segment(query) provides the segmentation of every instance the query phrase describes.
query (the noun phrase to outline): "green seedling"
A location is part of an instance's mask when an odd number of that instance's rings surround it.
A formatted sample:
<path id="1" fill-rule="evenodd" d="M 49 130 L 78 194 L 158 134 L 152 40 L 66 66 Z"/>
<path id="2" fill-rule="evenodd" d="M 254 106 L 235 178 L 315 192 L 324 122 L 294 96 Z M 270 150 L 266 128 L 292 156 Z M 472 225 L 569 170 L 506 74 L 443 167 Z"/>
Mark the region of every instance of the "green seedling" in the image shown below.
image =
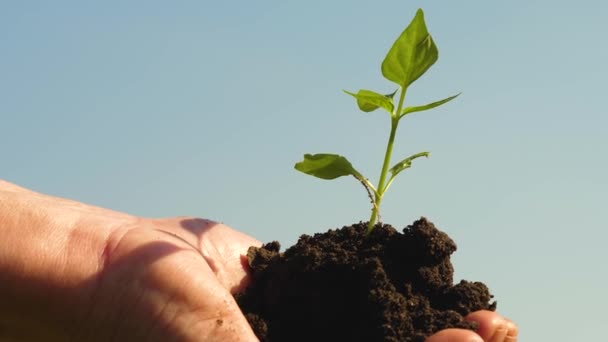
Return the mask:
<path id="1" fill-rule="evenodd" d="M 376 220 L 380 218 L 380 204 L 385 193 L 393 182 L 396 176 L 406 169 L 411 167 L 412 161 L 421 157 L 428 157 L 430 152 L 419 152 L 408 157 L 389 167 L 398 125 L 401 119 L 410 114 L 435 108 L 456 98 L 459 94 L 434 102 L 425 105 L 404 107 L 405 99 L 408 87 L 426 72 L 438 60 L 438 50 L 425 24 L 423 11 L 419 9 L 412 21 L 397 39 L 387 54 L 381 66 L 382 73 L 385 78 L 397 84 L 398 88 L 395 92 L 388 94 L 382 94 L 369 90 L 360 90 L 356 93 L 344 91 L 356 99 L 359 109 L 365 112 L 371 112 L 381 108 L 387 111 L 390 115 L 391 127 L 378 185 L 374 186 L 370 181 L 354 168 L 347 158 L 336 154 L 304 154 L 304 160 L 295 164 L 295 169 L 304 173 L 323 179 L 329 180 L 344 176 L 353 176 L 365 187 L 372 203 L 372 210 L 367 229 L 367 235 L 373 230 Z M 394 96 L 399 93 L 397 104 L 395 107 Z"/>

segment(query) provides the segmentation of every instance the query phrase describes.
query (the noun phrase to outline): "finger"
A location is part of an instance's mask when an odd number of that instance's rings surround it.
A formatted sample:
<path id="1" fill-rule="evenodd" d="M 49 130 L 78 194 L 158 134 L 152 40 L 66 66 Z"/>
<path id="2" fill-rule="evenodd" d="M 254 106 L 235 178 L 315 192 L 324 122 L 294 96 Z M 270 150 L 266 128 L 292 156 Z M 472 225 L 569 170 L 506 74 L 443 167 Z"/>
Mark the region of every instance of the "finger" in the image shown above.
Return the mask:
<path id="1" fill-rule="evenodd" d="M 495 331 L 493 335 L 488 342 L 504 342 L 508 332 L 508 328 L 504 325 L 500 325 Z"/>
<path id="2" fill-rule="evenodd" d="M 253 246 L 260 246 L 261 242 L 245 234 L 235 230 L 227 226 L 210 220 L 183 217 L 178 218 L 151 220 L 158 228 L 167 231 L 186 242 L 200 252 L 215 274 L 222 285 L 233 293 L 241 291 L 249 284 L 249 269 L 246 258 L 248 247 Z"/>
<path id="3" fill-rule="evenodd" d="M 508 331 L 506 336 L 503 342 L 515 342 L 517 341 L 518 333 L 518 328 L 516 324 L 510 320 L 505 318 L 507 325 Z"/>
<path id="4" fill-rule="evenodd" d="M 470 314 L 465 318 L 468 320 L 477 322 L 479 325 L 477 332 L 485 341 L 492 342 L 513 342 L 517 341 L 518 327 L 511 321 L 492 311 L 481 310 Z"/>
<path id="5" fill-rule="evenodd" d="M 109 255 L 102 279 L 98 287 L 99 297 L 97 301 L 103 309 L 92 312 L 96 322 L 106 322 L 111 327 L 117 315 L 125 317 L 129 327 L 113 338 L 83 339 L 77 340 L 125 340 L 168 341 L 175 340 L 179 336 L 181 341 L 257 341 L 254 334 L 233 297 L 219 281 L 208 264 L 201 261 L 200 254 L 180 240 L 173 239 L 167 240 L 168 236 L 164 231 L 145 229 L 133 229 L 121 237 L 119 242 Z M 110 335 L 115 329 L 107 329 Z"/>
<path id="6" fill-rule="evenodd" d="M 461 329 L 445 329 L 427 338 L 425 342 L 484 342 L 481 337 L 477 334 L 469 330 Z"/>
<path id="7" fill-rule="evenodd" d="M 222 224 L 213 223 L 201 236 L 200 243 L 201 250 L 221 283 L 234 294 L 241 291 L 250 283 L 249 274 L 250 270 L 247 259 L 247 251 L 252 246 L 261 246 L 261 242 L 247 235 Z"/>

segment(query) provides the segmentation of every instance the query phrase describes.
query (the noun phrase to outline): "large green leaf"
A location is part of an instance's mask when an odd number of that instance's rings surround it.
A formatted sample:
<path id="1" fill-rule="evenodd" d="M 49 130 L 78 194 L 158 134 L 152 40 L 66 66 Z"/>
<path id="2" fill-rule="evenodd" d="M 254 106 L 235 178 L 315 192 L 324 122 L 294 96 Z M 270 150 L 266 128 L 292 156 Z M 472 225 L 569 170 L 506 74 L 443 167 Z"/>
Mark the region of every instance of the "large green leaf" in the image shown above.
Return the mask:
<path id="1" fill-rule="evenodd" d="M 335 154 L 304 154 L 304 160 L 295 164 L 295 169 L 304 173 L 320 178 L 329 180 L 344 176 L 351 175 L 361 180 L 364 178 L 352 165 L 345 157 Z"/>
<path id="2" fill-rule="evenodd" d="M 361 89 L 358 93 L 354 93 L 344 90 L 344 92 L 354 97 L 357 101 L 357 103 L 360 109 L 365 112 L 371 112 L 381 107 L 388 111 L 388 112 L 392 114 L 394 106 L 393 104 L 392 97 L 394 94 L 383 95 L 373 91 Z"/>
<path id="3" fill-rule="evenodd" d="M 393 178 L 402 171 L 406 169 L 411 167 L 411 164 L 414 159 L 421 157 L 428 157 L 430 154 L 430 152 L 420 152 L 404 159 L 401 161 L 397 163 L 389 170 L 391 173 Z"/>
<path id="4" fill-rule="evenodd" d="M 413 20 L 397 39 L 387 54 L 382 64 L 382 73 L 387 79 L 396 83 L 402 87 L 406 88 L 426 72 L 438 59 L 438 50 L 425 24 L 423 11 L 419 8 Z"/>
<path id="5" fill-rule="evenodd" d="M 401 114 L 400 117 L 402 117 L 408 114 L 416 112 L 428 110 L 439 106 L 446 103 L 459 96 L 460 94 L 461 93 L 457 94 L 439 101 L 434 102 L 429 104 L 418 106 L 407 107 L 403 109 Z"/>

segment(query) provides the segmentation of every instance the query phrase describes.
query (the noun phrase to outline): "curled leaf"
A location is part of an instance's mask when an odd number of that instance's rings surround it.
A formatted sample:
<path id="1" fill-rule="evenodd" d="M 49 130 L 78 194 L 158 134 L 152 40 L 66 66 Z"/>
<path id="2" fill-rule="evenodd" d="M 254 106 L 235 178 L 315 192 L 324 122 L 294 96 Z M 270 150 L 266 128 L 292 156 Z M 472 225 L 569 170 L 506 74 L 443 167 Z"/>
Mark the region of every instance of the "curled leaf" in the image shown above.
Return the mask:
<path id="1" fill-rule="evenodd" d="M 395 93 L 384 95 L 377 93 L 373 91 L 361 89 L 358 93 L 354 93 L 344 90 L 344 92 L 352 96 L 357 100 L 357 104 L 360 109 L 365 112 L 371 112 L 381 107 L 388 111 L 391 115 L 394 107 L 392 99 Z"/>
<path id="2" fill-rule="evenodd" d="M 397 163 L 391 168 L 390 167 L 389 172 L 391 172 L 393 178 L 402 171 L 406 169 L 411 167 L 411 164 L 414 159 L 421 157 L 428 157 L 430 154 L 430 152 L 422 152 L 418 153 L 408 157 Z"/>

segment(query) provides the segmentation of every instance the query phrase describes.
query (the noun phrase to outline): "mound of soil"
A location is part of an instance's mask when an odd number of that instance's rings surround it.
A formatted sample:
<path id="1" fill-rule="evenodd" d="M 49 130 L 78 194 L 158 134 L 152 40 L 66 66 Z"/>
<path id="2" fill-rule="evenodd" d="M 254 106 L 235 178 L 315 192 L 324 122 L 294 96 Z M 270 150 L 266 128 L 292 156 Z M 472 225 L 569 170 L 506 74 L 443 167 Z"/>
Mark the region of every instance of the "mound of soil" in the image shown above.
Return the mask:
<path id="1" fill-rule="evenodd" d="M 293 341 L 420 341 L 444 328 L 458 328 L 475 329 L 475 325 L 462 317 L 479 309 L 495 310 L 496 302 L 490 303 L 492 296 L 484 283 L 463 281 L 453 285 L 453 268 L 449 257 L 456 249 L 456 244 L 444 233 L 438 230 L 424 217 L 400 233 L 389 225 L 378 225 L 369 236 L 365 236 L 366 224 L 361 223 L 311 236 L 303 235 L 296 244 L 280 254 L 279 242 L 271 242 L 259 248 L 251 247 L 247 256 L 253 272 L 253 283 L 245 292 L 235 297 L 257 336 L 262 342 Z"/>

